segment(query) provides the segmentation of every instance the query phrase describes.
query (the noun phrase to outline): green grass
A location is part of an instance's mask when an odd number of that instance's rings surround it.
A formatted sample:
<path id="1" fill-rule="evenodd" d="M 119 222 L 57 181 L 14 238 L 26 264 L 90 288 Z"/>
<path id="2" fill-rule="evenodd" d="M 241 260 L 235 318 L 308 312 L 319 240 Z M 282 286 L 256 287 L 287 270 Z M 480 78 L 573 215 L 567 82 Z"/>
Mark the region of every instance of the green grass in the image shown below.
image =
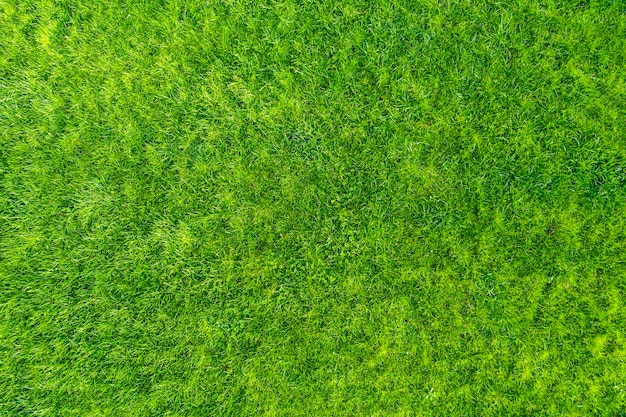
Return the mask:
<path id="1" fill-rule="evenodd" d="M 621 1 L 296 1 L 282 0 L 96 1 L 0 0 L 0 416 L 626 416 L 626 4 Z"/>

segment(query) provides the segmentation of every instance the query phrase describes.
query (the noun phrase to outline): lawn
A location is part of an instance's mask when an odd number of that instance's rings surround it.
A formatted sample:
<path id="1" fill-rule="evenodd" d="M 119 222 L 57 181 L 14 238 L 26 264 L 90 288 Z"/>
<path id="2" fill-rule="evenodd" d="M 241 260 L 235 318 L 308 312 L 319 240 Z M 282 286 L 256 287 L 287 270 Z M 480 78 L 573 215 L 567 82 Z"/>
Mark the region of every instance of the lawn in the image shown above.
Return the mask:
<path id="1" fill-rule="evenodd" d="M 626 416 L 626 3 L 622 1 L 442 1 L 138 0 L 134 1 L 0 0 L 0 416 Z"/>

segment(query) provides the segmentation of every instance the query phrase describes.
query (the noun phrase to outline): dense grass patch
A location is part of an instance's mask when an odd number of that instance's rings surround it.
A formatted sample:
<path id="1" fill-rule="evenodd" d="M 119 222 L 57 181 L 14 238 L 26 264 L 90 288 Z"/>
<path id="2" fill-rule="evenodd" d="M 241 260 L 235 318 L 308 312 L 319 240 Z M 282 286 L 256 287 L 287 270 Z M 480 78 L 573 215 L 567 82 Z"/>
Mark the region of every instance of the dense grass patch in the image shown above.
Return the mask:
<path id="1" fill-rule="evenodd" d="M 544 416 L 626 416 L 626 7 L 622 1 L 270 1 L 96 1 L 0 0 L 0 415 L 5 416 Z"/>

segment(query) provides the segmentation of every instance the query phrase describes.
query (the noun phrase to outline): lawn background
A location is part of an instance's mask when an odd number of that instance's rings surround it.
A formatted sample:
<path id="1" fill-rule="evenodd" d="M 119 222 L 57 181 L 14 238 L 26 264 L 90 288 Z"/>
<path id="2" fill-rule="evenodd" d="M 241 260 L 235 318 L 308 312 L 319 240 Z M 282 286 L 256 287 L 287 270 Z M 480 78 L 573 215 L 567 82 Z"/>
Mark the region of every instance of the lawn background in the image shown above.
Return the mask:
<path id="1" fill-rule="evenodd" d="M 626 7 L 623 1 L 229 1 L 94 1 L 0 0 L 0 416 L 626 416 Z"/>

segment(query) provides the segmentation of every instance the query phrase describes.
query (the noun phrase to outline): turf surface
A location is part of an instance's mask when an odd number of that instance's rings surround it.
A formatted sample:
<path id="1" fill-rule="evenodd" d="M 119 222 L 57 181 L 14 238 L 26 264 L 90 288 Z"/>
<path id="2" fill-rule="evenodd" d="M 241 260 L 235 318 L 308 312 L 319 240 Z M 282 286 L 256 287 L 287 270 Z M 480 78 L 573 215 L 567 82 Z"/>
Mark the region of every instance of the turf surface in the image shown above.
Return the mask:
<path id="1" fill-rule="evenodd" d="M 0 0 L 0 416 L 624 416 L 626 409 L 626 9 L 623 1 L 278 1 L 96 1 Z"/>

